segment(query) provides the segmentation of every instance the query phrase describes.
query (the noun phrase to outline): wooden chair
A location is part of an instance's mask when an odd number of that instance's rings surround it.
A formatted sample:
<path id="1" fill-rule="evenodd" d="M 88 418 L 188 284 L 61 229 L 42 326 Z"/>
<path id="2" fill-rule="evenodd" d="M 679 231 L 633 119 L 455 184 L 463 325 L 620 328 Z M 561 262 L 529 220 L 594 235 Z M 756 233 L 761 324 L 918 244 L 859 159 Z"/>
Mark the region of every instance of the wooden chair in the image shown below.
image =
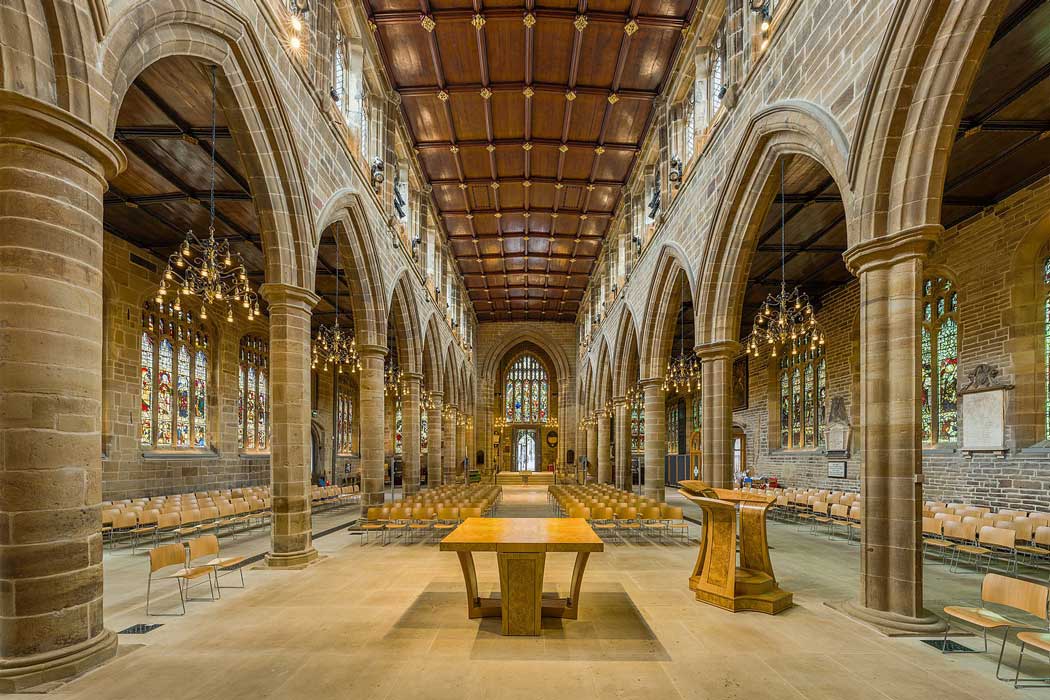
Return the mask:
<path id="1" fill-rule="evenodd" d="M 1033 628 L 1029 624 L 1015 620 L 985 607 L 989 603 L 1024 612 L 1037 617 L 1045 621 L 1049 620 L 1047 607 L 1050 590 L 1047 586 L 988 572 L 982 582 L 980 607 L 947 606 L 943 610 L 950 620 L 944 636 L 945 648 L 952 621 L 960 621 L 981 628 L 984 641 L 984 652 L 988 651 L 987 637 L 989 630 L 1003 629 L 1003 638 L 996 670 L 997 680 L 1007 681 L 1012 679 L 1000 677 L 999 673 L 1008 636 L 1011 627 Z M 941 653 L 959 653 L 945 650 Z"/>
<path id="2" fill-rule="evenodd" d="M 248 559 L 244 556 L 220 557 L 220 547 L 218 539 L 215 535 L 207 534 L 190 542 L 188 564 L 192 567 L 195 560 L 202 558 L 209 559 L 201 565 L 211 568 L 215 583 L 215 590 L 221 599 L 221 589 L 226 588 L 244 588 L 243 565 Z M 221 571 L 229 572 L 236 569 L 240 576 L 240 586 L 221 586 L 219 580 Z"/>
<path id="3" fill-rule="evenodd" d="M 201 519 L 201 511 L 196 509 L 186 510 L 181 512 L 182 526 L 174 531 L 181 543 L 183 537 L 194 534 L 198 531 Z"/>
<path id="4" fill-rule="evenodd" d="M 837 528 L 841 528 L 846 536 L 848 540 L 852 540 L 851 535 L 850 520 L 849 513 L 850 509 L 848 504 L 840 503 L 830 507 L 829 514 L 831 521 L 828 526 L 829 534 L 829 539 L 833 538 Z"/>
<path id="5" fill-rule="evenodd" d="M 688 524 L 685 520 L 682 508 L 677 506 L 662 505 L 661 508 L 661 516 L 667 526 L 668 533 L 672 535 L 676 534 L 682 537 L 683 539 L 688 540 L 689 528 Z"/>
<path id="6" fill-rule="evenodd" d="M 604 506 L 592 512 L 591 525 L 592 527 L 600 537 L 604 534 L 611 534 L 616 532 L 616 526 L 613 520 L 613 508 Z"/>
<path id="7" fill-rule="evenodd" d="M 110 534 L 110 548 L 112 549 L 116 544 L 118 537 L 127 536 L 131 536 L 133 532 L 138 526 L 138 513 L 134 511 L 125 511 L 117 513 L 114 517 Z"/>
<path id="8" fill-rule="evenodd" d="M 832 522 L 830 515 L 830 509 L 829 504 L 825 501 L 816 501 L 813 505 L 811 516 L 812 529 L 816 529 L 819 525 L 829 529 Z"/>
<path id="9" fill-rule="evenodd" d="M 953 571 L 956 571 L 962 555 L 970 555 L 975 568 L 979 570 L 981 561 L 987 559 L 986 570 L 990 567 L 992 557 L 998 553 L 1012 553 L 1012 568 L 1016 570 L 1015 530 L 986 526 L 982 526 L 977 536 L 977 544 L 957 544 L 954 549 L 955 557 L 953 564 Z"/>
<path id="10" fill-rule="evenodd" d="M 386 515 L 382 507 L 373 506 L 368 508 L 366 512 L 366 520 L 360 524 L 360 528 L 364 533 L 362 540 L 362 546 L 367 543 L 371 533 L 380 533 L 385 543 Z"/>
<path id="11" fill-rule="evenodd" d="M 1015 547 L 1019 553 L 1027 555 L 1030 563 L 1034 563 L 1033 559 L 1039 559 L 1050 557 L 1050 526 L 1038 526 L 1036 529 L 1032 539 L 1032 543 L 1028 545 L 1019 545 Z"/>
<path id="12" fill-rule="evenodd" d="M 419 534 L 420 538 L 425 541 L 429 536 L 429 534 L 432 530 L 433 520 L 431 516 L 433 512 L 425 506 L 420 505 L 413 508 L 411 514 L 411 521 L 409 524 L 409 530 L 414 534 Z"/>
<path id="13" fill-rule="evenodd" d="M 142 511 L 138 518 L 138 526 L 131 530 L 132 540 L 132 553 L 136 551 L 141 536 L 155 535 L 157 529 L 161 511 L 153 509 Z"/>
<path id="14" fill-rule="evenodd" d="M 643 508 L 639 515 L 642 531 L 650 535 L 655 535 L 659 540 L 663 540 L 667 534 L 669 529 L 667 524 L 663 521 L 661 510 L 658 505 L 651 505 Z"/>
<path id="15" fill-rule="evenodd" d="M 149 550 L 150 569 L 148 574 L 146 610 L 147 616 L 154 615 L 184 615 L 186 600 L 184 586 L 188 587 L 189 581 L 211 572 L 207 567 L 202 567 L 192 570 L 186 566 L 186 551 L 181 543 L 172 543 Z M 175 580 L 178 586 L 181 609 L 181 613 L 151 613 L 150 606 L 152 582 L 156 573 L 176 566 L 180 568 L 159 578 L 167 580 Z"/>

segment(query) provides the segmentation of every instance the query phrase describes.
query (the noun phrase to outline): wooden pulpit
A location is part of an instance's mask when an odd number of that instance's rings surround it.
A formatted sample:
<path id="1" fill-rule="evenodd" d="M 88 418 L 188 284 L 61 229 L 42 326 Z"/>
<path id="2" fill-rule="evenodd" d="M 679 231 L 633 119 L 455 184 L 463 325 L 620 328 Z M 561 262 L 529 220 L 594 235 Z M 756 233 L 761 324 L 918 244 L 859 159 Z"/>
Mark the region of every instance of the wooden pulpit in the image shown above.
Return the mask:
<path id="1" fill-rule="evenodd" d="M 697 600 L 732 611 L 751 610 L 774 615 L 792 606 L 792 593 L 781 590 L 777 585 L 769 556 L 766 532 L 766 513 L 774 498 L 756 494 L 713 488 L 701 481 L 681 480 L 679 492 L 703 510 L 702 534 L 699 553 L 689 585 Z M 739 517 L 739 564 L 737 558 L 738 513 Z"/>

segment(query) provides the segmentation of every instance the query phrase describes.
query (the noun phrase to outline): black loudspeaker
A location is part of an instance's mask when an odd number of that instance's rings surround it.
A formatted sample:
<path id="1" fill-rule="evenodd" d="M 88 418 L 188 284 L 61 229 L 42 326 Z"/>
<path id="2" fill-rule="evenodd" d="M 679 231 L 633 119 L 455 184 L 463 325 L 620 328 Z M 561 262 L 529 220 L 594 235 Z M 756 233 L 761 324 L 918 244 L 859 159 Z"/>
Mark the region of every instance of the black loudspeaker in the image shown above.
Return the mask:
<path id="1" fill-rule="evenodd" d="M 566 458 L 567 464 L 574 464 L 575 460 L 575 454 L 573 449 L 569 449 L 566 454 Z"/>
<path id="2" fill-rule="evenodd" d="M 478 450 L 476 453 L 476 465 L 484 465 L 485 461 L 485 454 L 483 450 Z"/>

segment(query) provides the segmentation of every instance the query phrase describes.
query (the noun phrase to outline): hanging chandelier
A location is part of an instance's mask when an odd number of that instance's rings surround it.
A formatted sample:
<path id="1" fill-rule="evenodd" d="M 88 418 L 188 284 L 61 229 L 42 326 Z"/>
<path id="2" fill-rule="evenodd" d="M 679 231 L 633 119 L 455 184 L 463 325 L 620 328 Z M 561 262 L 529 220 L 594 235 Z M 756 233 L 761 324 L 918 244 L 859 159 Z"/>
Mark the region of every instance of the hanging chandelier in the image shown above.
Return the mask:
<path id="1" fill-rule="evenodd" d="M 684 282 L 679 287 L 679 312 L 678 327 L 682 328 L 682 332 L 679 342 L 679 351 L 677 355 L 669 359 L 664 377 L 663 387 L 664 391 L 682 393 L 688 393 L 700 388 L 701 374 L 701 367 L 694 350 L 685 348 L 684 311 Z"/>
<path id="2" fill-rule="evenodd" d="M 403 375 L 400 369 L 392 358 L 392 355 L 388 355 L 384 372 L 384 393 L 398 399 L 402 397 L 405 391 Z"/>
<path id="3" fill-rule="evenodd" d="M 436 405 L 435 400 L 430 391 L 425 388 L 421 387 L 420 392 L 420 409 L 422 410 L 429 411 L 434 409 Z"/>
<path id="4" fill-rule="evenodd" d="M 217 67 L 211 66 L 212 109 L 209 214 L 209 228 L 207 238 L 201 239 L 190 229 L 179 247 L 170 256 L 154 301 L 161 305 L 170 292 L 175 298 L 173 309 L 181 311 L 181 297 L 193 297 L 202 301 L 200 319 L 207 320 L 207 305 L 226 304 L 226 321 L 233 322 L 233 307 L 239 305 L 245 310 L 249 321 L 260 315 L 258 299 L 248 283 L 246 270 L 240 255 L 232 251 L 227 240 L 215 240 L 216 201 L 215 197 L 217 122 Z"/>
<path id="5" fill-rule="evenodd" d="M 640 382 L 629 387 L 625 393 L 625 403 L 630 408 L 642 403 L 644 396 L 644 391 Z"/>
<path id="6" fill-rule="evenodd" d="M 503 415 L 498 415 L 493 422 L 493 428 L 497 431 L 501 431 L 507 427 L 507 422 Z"/>
<path id="7" fill-rule="evenodd" d="M 768 348 L 771 357 L 777 357 L 779 349 L 790 342 L 793 356 L 801 349 L 814 349 L 825 344 L 824 334 L 819 325 L 812 305 L 807 294 L 797 288 L 787 291 L 785 269 L 786 261 L 785 254 L 786 220 L 784 159 L 781 159 L 781 286 L 779 295 L 768 295 L 755 317 L 751 334 L 746 342 L 747 352 L 757 358 L 760 354 L 760 348 Z"/>
<path id="8" fill-rule="evenodd" d="M 335 278 L 335 320 L 332 326 L 323 324 L 319 326 L 312 349 L 312 368 L 327 372 L 333 366 L 338 374 L 342 374 L 345 370 L 355 374 L 361 368 L 359 355 L 356 346 L 356 339 L 352 331 L 341 328 L 340 303 L 340 288 L 339 271 L 341 267 L 341 260 L 338 232 L 335 236 L 336 253 Z"/>
<path id="9" fill-rule="evenodd" d="M 552 429 L 557 429 L 559 426 L 558 419 L 552 415 L 547 418 L 546 427 Z"/>

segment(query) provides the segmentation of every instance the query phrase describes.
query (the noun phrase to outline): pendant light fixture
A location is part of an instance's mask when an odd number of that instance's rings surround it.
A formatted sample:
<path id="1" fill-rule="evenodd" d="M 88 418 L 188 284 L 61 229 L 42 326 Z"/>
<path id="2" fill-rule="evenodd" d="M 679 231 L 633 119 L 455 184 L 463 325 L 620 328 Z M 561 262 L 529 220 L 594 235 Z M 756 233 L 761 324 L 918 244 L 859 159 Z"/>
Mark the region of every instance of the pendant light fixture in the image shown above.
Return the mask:
<path id="1" fill-rule="evenodd" d="M 334 367 L 337 373 L 341 374 L 345 371 L 355 374 L 360 368 L 360 361 L 356 346 L 356 340 L 353 331 L 342 329 L 340 311 L 340 284 L 339 273 L 341 266 L 341 257 L 338 231 L 334 235 L 336 248 L 335 281 L 335 320 L 331 326 L 322 324 L 318 329 L 312 352 L 312 367 L 327 372 L 329 368 Z"/>
<path id="2" fill-rule="evenodd" d="M 216 203 L 215 193 L 216 171 L 217 110 L 217 66 L 211 66 L 211 121 L 209 215 L 208 237 L 201 239 L 190 228 L 178 249 L 170 255 L 155 300 L 159 306 L 170 293 L 174 295 L 173 309 L 181 311 L 181 297 L 197 298 L 201 303 L 200 319 L 207 319 L 207 308 L 211 305 L 225 305 L 227 322 L 234 321 L 233 308 L 238 305 L 245 309 L 249 322 L 260 314 L 257 296 L 248 283 L 246 270 L 240 255 L 232 251 L 227 240 L 215 240 Z"/>
<path id="3" fill-rule="evenodd" d="M 786 286 L 785 258 L 786 218 L 785 165 L 782 157 L 780 164 L 781 236 L 781 286 L 779 295 L 769 295 L 756 314 L 751 334 L 746 343 L 747 352 L 758 358 L 761 349 L 768 349 L 770 356 L 775 358 L 785 345 L 790 343 L 792 356 L 807 346 L 811 349 L 824 345 L 825 339 L 807 294 L 796 287 L 789 293 Z"/>
<path id="4" fill-rule="evenodd" d="M 684 281 L 679 287 L 679 313 L 677 328 L 681 328 L 682 332 L 679 341 L 679 350 L 678 354 L 669 359 L 665 373 L 663 387 L 665 391 L 674 391 L 680 393 L 688 393 L 699 387 L 701 374 L 699 362 L 693 349 L 686 349 L 684 345 L 685 338 L 684 315 Z"/>

